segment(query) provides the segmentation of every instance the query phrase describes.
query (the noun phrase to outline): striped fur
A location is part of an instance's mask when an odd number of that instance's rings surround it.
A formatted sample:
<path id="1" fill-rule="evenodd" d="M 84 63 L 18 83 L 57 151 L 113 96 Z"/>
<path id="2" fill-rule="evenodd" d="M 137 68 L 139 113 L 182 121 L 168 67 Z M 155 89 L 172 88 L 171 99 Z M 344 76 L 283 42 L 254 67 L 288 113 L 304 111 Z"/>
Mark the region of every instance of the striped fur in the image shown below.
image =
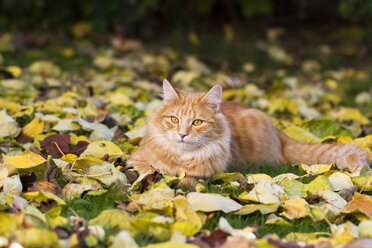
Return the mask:
<path id="1" fill-rule="evenodd" d="M 283 164 L 297 164 L 336 163 L 341 167 L 350 166 L 354 168 L 368 164 L 367 155 L 363 150 L 352 145 L 322 144 L 303 144 L 294 140 L 275 128 L 269 116 L 256 109 L 249 109 L 242 105 L 231 102 L 221 102 L 221 88 L 217 86 L 207 93 L 191 93 L 174 89 L 167 81 L 163 83 L 164 97 L 164 104 L 148 121 L 147 130 L 138 150 L 134 152 L 127 162 L 141 173 L 151 170 L 158 170 L 166 174 L 177 175 L 185 171 L 190 177 L 208 177 L 220 171 L 224 171 L 229 164 L 239 164 L 243 166 L 248 166 L 252 163 L 261 163 L 274 165 Z M 198 126 L 191 125 L 195 119 L 203 120 L 202 125 Z M 174 123 L 170 120 L 172 116 L 178 119 L 180 123 Z M 184 139 L 180 138 L 180 133 L 188 134 Z"/>

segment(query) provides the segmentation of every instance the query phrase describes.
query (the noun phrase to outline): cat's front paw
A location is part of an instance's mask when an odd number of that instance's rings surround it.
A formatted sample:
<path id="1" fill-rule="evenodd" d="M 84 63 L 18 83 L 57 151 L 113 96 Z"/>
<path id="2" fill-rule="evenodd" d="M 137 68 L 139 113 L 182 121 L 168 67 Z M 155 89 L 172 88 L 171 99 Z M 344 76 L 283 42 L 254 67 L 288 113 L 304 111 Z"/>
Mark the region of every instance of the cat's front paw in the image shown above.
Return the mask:
<path id="1" fill-rule="evenodd" d="M 143 174 L 148 173 L 150 174 L 155 172 L 155 170 L 152 166 L 139 164 L 134 164 L 132 165 L 134 169 L 134 170 L 138 172 L 139 174 Z"/>
<path id="2" fill-rule="evenodd" d="M 339 168 L 343 169 L 347 168 L 351 168 L 355 169 L 360 168 L 369 164 L 368 157 L 368 153 L 354 145 L 348 144 L 349 145 L 345 145 L 339 150 L 336 152 L 339 154 L 336 158 L 336 163 Z"/>

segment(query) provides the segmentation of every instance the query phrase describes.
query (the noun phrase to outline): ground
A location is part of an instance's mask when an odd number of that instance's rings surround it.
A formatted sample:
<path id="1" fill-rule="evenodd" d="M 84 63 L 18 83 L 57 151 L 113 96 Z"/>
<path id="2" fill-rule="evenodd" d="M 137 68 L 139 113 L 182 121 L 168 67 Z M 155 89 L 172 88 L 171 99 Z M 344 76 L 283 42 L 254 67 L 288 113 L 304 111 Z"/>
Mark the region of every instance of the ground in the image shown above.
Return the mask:
<path id="1" fill-rule="evenodd" d="M 292 241 L 313 244 L 343 245 L 359 238 L 371 237 L 372 173 L 368 165 L 358 170 L 341 170 L 335 165 L 300 165 L 286 166 L 248 165 L 243 168 L 232 167 L 227 171 L 189 188 L 178 185 L 183 176 L 171 177 L 157 173 L 138 177 L 137 173 L 127 166 L 125 160 L 137 147 L 144 132 L 145 120 L 162 103 L 159 96 L 161 81 L 165 78 L 182 89 L 205 91 L 217 82 L 224 87 L 223 98 L 258 108 L 272 116 L 275 125 L 296 140 L 309 143 L 332 142 L 355 144 L 372 156 L 371 119 L 372 115 L 370 43 L 369 33 L 358 27 L 343 27 L 336 31 L 312 30 L 289 30 L 274 28 L 252 34 L 239 33 L 227 28 L 222 38 L 203 34 L 175 35 L 155 41 L 142 41 L 113 36 L 109 39 L 88 36 L 70 41 L 49 35 L 42 37 L 32 34 L 3 34 L 0 39 L 0 110 L 0 241 L 5 245 L 15 241 L 25 246 L 55 246 L 59 245 L 101 247 L 143 246 L 155 243 L 160 247 L 188 242 L 188 246 L 214 247 L 218 244 L 232 245 L 236 242 L 268 247 L 282 247 Z"/>

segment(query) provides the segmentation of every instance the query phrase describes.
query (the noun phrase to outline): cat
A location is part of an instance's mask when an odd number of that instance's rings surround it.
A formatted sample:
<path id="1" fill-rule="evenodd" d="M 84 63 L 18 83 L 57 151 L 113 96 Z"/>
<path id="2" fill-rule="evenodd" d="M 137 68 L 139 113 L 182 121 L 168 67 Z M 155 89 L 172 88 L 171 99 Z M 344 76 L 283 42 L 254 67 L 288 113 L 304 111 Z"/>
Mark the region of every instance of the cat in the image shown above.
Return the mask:
<path id="1" fill-rule="evenodd" d="M 298 164 L 336 163 L 341 168 L 357 168 L 368 164 L 367 152 L 351 144 L 342 145 L 336 144 L 306 144 L 295 141 L 279 130 L 275 128 L 270 117 L 257 109 L 252 109 L 240 104 L 232 102 L 221 102 L 222 90 L 221 86 L 216 85 L 208 93 L 193 93 L 173 88 L 168 81 L 164 79 L 163 86 L 163 104 L 148 121 L 147 129 L 138 149 L 129 157 L 128 164 L 140 173 L 157 170 L 164 174 L 177 175 L 185 171 L 188 179 L 194 182 L 196 178 L 208 178 L 218 172 L 225 171 L 230 164 L 247 166 L 253 163 L 257 163 L 273 165 Z"/>

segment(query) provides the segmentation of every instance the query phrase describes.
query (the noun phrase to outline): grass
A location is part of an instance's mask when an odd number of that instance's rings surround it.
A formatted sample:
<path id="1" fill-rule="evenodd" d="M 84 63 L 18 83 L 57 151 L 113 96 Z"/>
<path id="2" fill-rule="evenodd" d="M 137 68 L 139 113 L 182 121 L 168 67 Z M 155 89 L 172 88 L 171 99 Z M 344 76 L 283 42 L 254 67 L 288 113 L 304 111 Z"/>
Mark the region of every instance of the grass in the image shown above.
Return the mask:
<path id="1" fill-rule="evenodd" d="M 330 232 L 329 225 L 324 221 L 314 222 L 308 217 L 292 221 L 291 220 L 292 225 L 290 226 L 269 225 L 265 224 L 267 215 L 264 215 L 258 212 L 250 214 L 241 216 L 240 215 L 217 213 L 205 224 L 205 228 L 211 231 L 217 228 L 220 217 L 223 216 L 230 223 L 232 227 L 241 229 L 247 226 L 256 226 L 259 235 L 263 235 L 271 233 L 275 233 L 281 237 L 283 237 L 292 232 L 301 232 L 305 233 L 314 232 Z M 255 165 L 244 168 L 231 167 L 228 172 L 236 172 L 238 171 L 244 174 L 253 173 L 251 174 L 260 173 L 268 174 L 273 177 L 285 173 L 293 173 L 297 175 L 301 175 L 303 174 L 298 167 L 286 166 L 275 166 Z M 208 185 L 207 191 L 211 193 L 232 193 L 233 197 L 244 191 L 234 191 L 222 190 L 213 185 Z"/>
<path id="2" fill-rule="evenodd" d="M 265 224 L 267 216 L 257 212 L 243 216 L 231 214 L 225 214 L 221 212 L 217 212 L 212 214 L 210 218 L 205 224 L 204 228 L 211 231 L 215 230 L 218 226 L 219 219 L 223 216 L 230 223 L 232 227 L 241 229 L 247 226 L 253 226 L 257 227 L 258 234 L 261 236 L 272 233 L 278 234 L 281 238 L 292 232 L 301 232 L 305 233 L 316 232 L 331 232 L 328 225 L 325 221 L 313 222 L 309 217 L 291 221 L 292 225 L 290 226 L 269 225 Z M 67 206 L 64 207 L 62 214 L 65 217 L 71 216 L 75 213 L 87 220 L 94 218 L 100 214 L 103 210 L 108 209 L 116 208 L 116 201 L 127 201 L 127 196 L 119 196 L 111 194 L 105 194 L 98 196 L 85 196 L 80 199 L 75 199 L 67 202 Z M 302 174 L 298 167 L 282 166 L 274 166 L 255 165 L 244 169 L 230 168 L 229 172 L 234 172 L 238 171 L 244 174 L 253 173 L 264 173 L 274 177 L 274 176 L 285 173 L 293 173 L 298 175 Z M 145 245 L 151 243 L 155 243 L 160 241 L 154 237 L 150 237 L 143 233 L 134 238 L 139 245 Z M 212 184 L 207 184 L 207 191 L 213 193 L 231 193 L 236 196 L 244 190 L 238 190 L 233 192 L 225 189 L 221 190 L 221 189 Z"/>
<path id="3" fill-rule="evenodd" d="M 80 199 L 75 199 L 67 202 L 67 205 L 63 209 L 62 216 L 67 217 L 73 215 L 74 212 L 85 219 L 88 220 L 92 219 L 99 215 L 103 210 L 109 209 L 116 208 L 116 201 L 126 201 L 128 197 L 124 195 L 120 196 L 111 194 L 107 194 L 107 193 L 99 196 L 85 196 Z M 69 210 L 71 209 L 74 211 Z"/>

